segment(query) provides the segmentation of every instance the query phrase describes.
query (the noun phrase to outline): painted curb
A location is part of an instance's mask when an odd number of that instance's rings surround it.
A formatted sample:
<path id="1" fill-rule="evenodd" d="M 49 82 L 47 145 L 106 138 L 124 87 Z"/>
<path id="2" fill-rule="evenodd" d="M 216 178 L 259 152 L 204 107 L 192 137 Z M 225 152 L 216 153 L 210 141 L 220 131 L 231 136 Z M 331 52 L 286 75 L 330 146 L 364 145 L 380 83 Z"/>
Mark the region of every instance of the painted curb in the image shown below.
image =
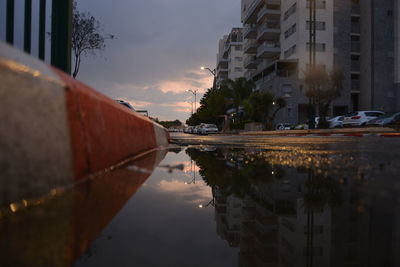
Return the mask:
<path id="1" fill-rule="evenodd" d="M 162 126 L 155 123 L 146 117 L 137 114 L 117 103 L 113 100 L 63 73 L 50 67 L 42 62 L 10 46 L 0 42 L 0 99 L 1 103 L 0 122 L 0 166 L 2 174 L 0 181 L 0 195 L 12 195 L 16 198 L 33 194 L 43 194 L 54 188 L 64 185 L 105 169 L 126 159 L 148 153 L 169 144 L 169 134 Z"/>

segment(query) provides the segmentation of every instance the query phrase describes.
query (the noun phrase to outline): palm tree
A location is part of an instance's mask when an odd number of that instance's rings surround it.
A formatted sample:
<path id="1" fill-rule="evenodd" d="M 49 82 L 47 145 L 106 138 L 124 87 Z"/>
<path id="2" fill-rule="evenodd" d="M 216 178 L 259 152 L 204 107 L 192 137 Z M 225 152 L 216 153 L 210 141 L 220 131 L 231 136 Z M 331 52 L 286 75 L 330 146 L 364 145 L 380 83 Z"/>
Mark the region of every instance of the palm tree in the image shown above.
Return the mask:
<path id="1" fill-rule="evenodd" d="M 241 105 L 242 101 L 248 98 L 252 92 L 255 87 L 255 86 L 254 82 L 243 77 L 241 77 L 234 80 L 229 79 L 225 80 L 222 86 L 229 89 L 237 115 L 239 112 L 239 106 Z"/>

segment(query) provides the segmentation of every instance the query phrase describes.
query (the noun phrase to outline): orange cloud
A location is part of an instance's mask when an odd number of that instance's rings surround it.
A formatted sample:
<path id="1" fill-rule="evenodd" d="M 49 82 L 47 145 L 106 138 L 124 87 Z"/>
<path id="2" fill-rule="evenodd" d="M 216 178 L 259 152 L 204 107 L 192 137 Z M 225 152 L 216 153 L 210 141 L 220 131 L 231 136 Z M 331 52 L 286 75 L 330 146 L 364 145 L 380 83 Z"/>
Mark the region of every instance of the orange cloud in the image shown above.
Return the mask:
<path id="1" fill-rule="evenodd" d="M 167 80 L 162 82 L 158 84 L 159 88 L 164 92 L 174 92 L 176 93 L 183 92 L 189 89 L 199 89 L 200 91 L 204 91 L 208 88 L 212 86 L 213 80 L 212 75 L 208 75 L 204 71 L 198 70 L 191 71 L 188 71 L 188 73 L 192 73 L 198 76 L 197 78 L 184 77 L 184 73 L 183 75 L 177 79 L 171 81 Z"/>

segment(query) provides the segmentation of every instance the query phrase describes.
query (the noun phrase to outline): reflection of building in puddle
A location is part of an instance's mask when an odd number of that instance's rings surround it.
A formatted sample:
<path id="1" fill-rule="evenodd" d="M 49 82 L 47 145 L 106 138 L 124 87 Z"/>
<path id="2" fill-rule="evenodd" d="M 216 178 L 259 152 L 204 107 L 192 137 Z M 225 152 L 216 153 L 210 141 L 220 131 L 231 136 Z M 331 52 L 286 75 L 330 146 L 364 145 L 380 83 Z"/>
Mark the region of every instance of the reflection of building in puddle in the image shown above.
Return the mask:
<path id="1" fill-rule="evenodd" d="M 220 184 L 213 185 L 213 194 L 215 201 L 215 216 L 217 232 L 220 237 L 227 241 L 230 246 L 239 247 L 239 266 L 341 266 L 400 266 L 400 257 L 397 253 L 400 243 L 400 229 L 399 194 L 388 193 L 388 184 L 396 184 L 396 181 L 385 181 L 385 189 L 377 190 L 369 180 L 367 186 L 354 172 L 354 177 L 344 178 L 315 175 L 311 170 L 283 167 L 278 171 L 277 167 L 257 165 L 257 159 L 248 160 L 240 151 L 240 157 L 235 157 L 233 152 L 220 151 L 217 158 L 204 158 L 200 155 L 194 155 L 202 169 L 201 173 L 211 177 L 202 177 L 210 183 L 215 182 Z M 267 179 L 267 170 L 274 175 L 281 173 L 279 179 Z M 240 184 L 246 191 L 238 191 L 238 179 L 246 182 Z M 252 168 L 251 164 L 255 164 L 254 168 L 263 168 L 261 174 Z M 258 173 L 261 177 L 253 177 Z M 219 176 L 212 173 L 217 171 Z"/>
<path id="2" fill-rule="evenodd" d="M 13 213 L 4 214 L 0 219 L 0 249 L 1 253 L 0 266 L 71 266 L 79 256 L 87 251 L 90 245 L 94 241 L 113 218 L 152 173 L 146 172 L 137 172 L 131 170 L 126 166 L 107 172 L 72 187 L 67 188 L 47 201 L 41 201 L 39 205 L 28 205 L 24 208 Z M 159 151 L 147 155 L 133 162 L 137 168 L 152 171 L 165 155 L 166 151 Z"/>

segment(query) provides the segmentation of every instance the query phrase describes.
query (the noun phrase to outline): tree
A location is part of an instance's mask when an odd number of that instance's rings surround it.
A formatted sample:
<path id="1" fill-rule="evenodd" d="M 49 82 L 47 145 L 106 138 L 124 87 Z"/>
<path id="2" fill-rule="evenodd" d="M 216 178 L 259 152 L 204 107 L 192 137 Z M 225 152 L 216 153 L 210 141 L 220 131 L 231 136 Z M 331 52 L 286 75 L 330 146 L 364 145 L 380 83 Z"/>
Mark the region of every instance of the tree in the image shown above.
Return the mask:
<path id="1" fill-rule="evenodd" d="M 221 87 L 221 88 L 225 88 L 229 90 L 231 97 L 233 101 L 233 104 L 236 110 L 236 113 L 239 114 L 239 106 L 241 105 L 242 101 L 248 98 L 252 92 L 255 86 L 254 82 L 243 77 L 241 77 L 234 80 L 229 79 L 225 80 Z"/>
<path id="2" fill-rule="evenodd" d="M 329 75 L 323 68 L 315 68 L 305 73 L 305 82 L 308 86 L 308 90 L 306 92 L 306 96 L 311 98 L 317 106 L 318 112 L 320 119 L 318 125 L 319 128 L 324 128 L 329 126 L 326 118 L 328 114 L 328 110 L 331 104 L 335 99 L 339 97 L 343 88 L 343 82 L 344 76 L 341 70 L 337 68 L 333 68 Z"/>
<path id="3" fill-rule="evenodd" d="M 103 35 L 101 32 L 101 27 L 100 22 L 93 17 L 90 13 L 84 13 L 78 11 L 76 1 L 73 2 L 72 35 L 72 49 L 74 54 L 75 60 L 75 64 L 73 74 L 74 79 L 78 74 L 81 62 L 81 57 L 90 54 L 95 55 L 98 50 L 102 50 L 106 47 L 105 42 L 106 39 L 114 39 L 114 35 Z"/>
<path id="4" fill-rule="evenodd" d="M 268 130 L 272 130 L 273 128 L 273 123 L 275 119 L 278 112 L 286 106 L 286 101 L 284 98 L 280 97 L 277 97 L 273 103 L 274 108 L 275 108 L 272 114 L 269 118 L 268 120 L 267 127 Z"/>

